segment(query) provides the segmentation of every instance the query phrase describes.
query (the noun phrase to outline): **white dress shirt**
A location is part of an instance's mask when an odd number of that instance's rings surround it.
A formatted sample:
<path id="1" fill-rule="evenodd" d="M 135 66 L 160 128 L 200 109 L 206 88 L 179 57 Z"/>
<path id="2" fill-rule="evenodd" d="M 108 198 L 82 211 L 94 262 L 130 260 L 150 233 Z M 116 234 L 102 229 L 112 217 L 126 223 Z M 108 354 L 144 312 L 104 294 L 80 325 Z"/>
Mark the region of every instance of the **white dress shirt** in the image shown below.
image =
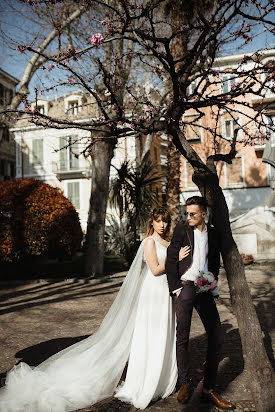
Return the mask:
<path id="1" fill-rule="evenodd" d="M 190 267 L 181 277 L 181 280 L 189 280 L 194 281 L 198 275 L 200 271 L 208 271 L 208 234 L 206 226 L 203 232 L 196 228 L 194 230 L 194 249 L 192 265 Z"/>

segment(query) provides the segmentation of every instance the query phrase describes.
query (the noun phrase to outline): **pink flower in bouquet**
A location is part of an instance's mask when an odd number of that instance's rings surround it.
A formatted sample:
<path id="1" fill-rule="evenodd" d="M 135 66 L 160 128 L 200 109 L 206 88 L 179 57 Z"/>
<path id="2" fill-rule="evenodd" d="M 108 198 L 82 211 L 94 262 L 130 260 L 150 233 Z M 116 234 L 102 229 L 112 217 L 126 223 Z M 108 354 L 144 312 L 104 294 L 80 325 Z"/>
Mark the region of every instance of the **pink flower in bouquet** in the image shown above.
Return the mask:
<path id="1" fill-rule="evenodd" d="M 203 285 L 202 280 L 203 279 L 198 279 L 197 282 L 197 284 L 199 287 Z"/>
<path id="2" fill-rule="evenodd" d="M 217 280 L 216 279 L 211 283 L 210 287 L 212 291 L 217 285 Z"/>
<path id="3" fill-rule="evenodd" d="M 207 285 L 208 284 L 208 280 L 207 279 L 203 279 L 202 282 L 203 285 Z"/>

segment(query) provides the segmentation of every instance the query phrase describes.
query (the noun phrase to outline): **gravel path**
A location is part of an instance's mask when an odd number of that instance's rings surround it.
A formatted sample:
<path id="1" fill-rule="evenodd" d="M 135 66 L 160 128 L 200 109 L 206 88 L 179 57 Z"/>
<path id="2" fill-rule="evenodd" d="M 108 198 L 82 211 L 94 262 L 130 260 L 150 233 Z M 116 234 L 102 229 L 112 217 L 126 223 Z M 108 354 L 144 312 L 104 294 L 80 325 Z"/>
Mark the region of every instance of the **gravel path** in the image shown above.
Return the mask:
<path id="1" fill-rule="evenodd" d="M 3 283 L 0 297 L 0 312 L 1 316 L 0 329 L 0 346 L 1 382 L 4 382 L 5 372 L 21 360 L 35 366 L 56 352 L 88 336 L 96 331 L 113 300 L 125 276 L 124 272 L 99 280 L 95 279 L 90 281 L 69 279 L 61 281 L 39 281 L 27 284 Z M 230 400 L 234 401 L 237 407 L 236 412 L 255 411 L 248 386 L 243 372 L 243 361 L 241 353 L 241 344 L 235 317 L 232 311 L 227 283 L 224 273 L 220 274 L 220 298 L 217 303 L 219 312 L 226 335 L 225 342 L 222 353 L 217 384 L 217 391 Z M 216 407 L 200 404 L 200 394 L 202 383 L 202 374 L 196 369 L 202 369 L 206 345 L 206 338 L 203 327 L 195 310 L 192 321 L 190 348 L 192 355 L 193 394 L 188 404 L 183 406 L 178 403 L 175 394 L 166 399 L 158 401 L 150 405 L 146 410 L 153 412 L 161 411 L 169 412 L 180 411 L 201 412 L 219 411 Z M 246 270 L 246 274 L 253 298 L 254 303 L 259 316 L 268 353 L 274 364 L 275 324 L 274 316 L 275 288 L 275 271 L 270 267 L 258 267 Z M 107 412 L 120 411 L 133 411 L 137 409 L 114 399 L 109 399 L 81 411 Z"/>

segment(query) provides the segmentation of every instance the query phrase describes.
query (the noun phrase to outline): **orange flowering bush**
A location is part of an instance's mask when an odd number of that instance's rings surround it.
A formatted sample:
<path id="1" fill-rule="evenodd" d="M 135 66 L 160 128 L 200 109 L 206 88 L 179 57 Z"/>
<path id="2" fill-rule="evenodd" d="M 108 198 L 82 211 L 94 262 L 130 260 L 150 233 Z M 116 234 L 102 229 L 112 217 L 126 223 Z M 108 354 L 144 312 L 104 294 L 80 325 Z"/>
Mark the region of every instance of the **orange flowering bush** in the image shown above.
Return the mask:
<path id="1" fill-rule="evenodd" d="M 0 210 L 5 217 L 1 219 L 0 228 L 0 261 L 9 262 L 17 261 L 32 256 L 62 257 L 75 255 L 76 250 L 81 246 L 82 233 L 78 215 L 72 203 L 62 194 L 60 190 L 35 179 L 24 178 L 22 179 L 11 180 L 0 183 Z"/>

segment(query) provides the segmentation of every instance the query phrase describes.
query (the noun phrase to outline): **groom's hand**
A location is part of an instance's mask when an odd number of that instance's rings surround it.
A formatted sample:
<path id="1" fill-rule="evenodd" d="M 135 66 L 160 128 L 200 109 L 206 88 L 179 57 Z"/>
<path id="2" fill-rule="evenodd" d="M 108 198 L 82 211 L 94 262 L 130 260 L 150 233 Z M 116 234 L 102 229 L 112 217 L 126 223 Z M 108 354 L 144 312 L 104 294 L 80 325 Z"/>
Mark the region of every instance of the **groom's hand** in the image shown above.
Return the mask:
<path id="1" fill-rule="evenodd" d="M 180 289 L 175 292 L 177 297 L 180 295 L 182 289 Z"/>

